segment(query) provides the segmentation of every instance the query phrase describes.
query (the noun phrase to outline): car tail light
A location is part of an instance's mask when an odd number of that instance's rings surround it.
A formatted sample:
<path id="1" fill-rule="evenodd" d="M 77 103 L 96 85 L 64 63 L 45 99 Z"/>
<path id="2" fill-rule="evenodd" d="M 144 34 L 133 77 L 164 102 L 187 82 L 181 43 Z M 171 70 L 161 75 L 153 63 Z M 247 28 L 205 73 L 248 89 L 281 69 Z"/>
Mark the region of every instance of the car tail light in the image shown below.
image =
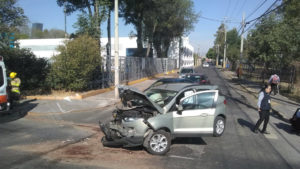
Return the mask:
<path id="1" fill-rule="evenodd" d="M 224 102 L 225 106 L 227 103 L 227 101 L 225 99 Z"/>
<path id="2" fill-rule="evenodd" d="M 203 83 L 204 83 L 207 81 L 205 80 L 200 81 Z"/>

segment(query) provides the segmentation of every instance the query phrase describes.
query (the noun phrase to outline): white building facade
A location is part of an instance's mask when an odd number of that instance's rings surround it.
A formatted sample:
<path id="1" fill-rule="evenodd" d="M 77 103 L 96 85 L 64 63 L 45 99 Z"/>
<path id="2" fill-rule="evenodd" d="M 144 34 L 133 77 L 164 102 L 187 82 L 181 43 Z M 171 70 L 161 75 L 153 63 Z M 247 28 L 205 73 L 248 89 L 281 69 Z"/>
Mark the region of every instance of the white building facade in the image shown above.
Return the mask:
<path id="1" fill-rule="evenodd" d="M 37 57 L 49 59 L 53 56 L 59 54 L 56 48 L 60 45 L 64 45 L 64 41 L 68 40 L 70 39 L 20 39 L 18 41 L 20 48 L 26 48 L 31 50 Z M 188 37 L 182 37 L 182 55 L 180 59 L 179 54 L 179 40 L 174 40 L 171 44 L 168 53 L 168 58 L 174 59 L 181 60 L 181 62 L 177 61 L 177 68 L 180 64 L 185 67 L 194 65 L 194 59 L 193 57 L 194 49 L 190 43 Z M 129 37 L 119 37 L 119 54 L 120 58 L 129 57 L 133 56 L 134 50 L 137 48 L 136 37 L 131 38 Z M 105 47 L 108 41 L 108 38 L 101 38 L 102 55 L 105 59 L 106 55 L 106 51 Z M 114 58 L 114 38 L 112 38 L 111 45 L 111 54 Z M 153 58 L 157 57 L 156 53 L 153 49 Z M 145 51 L 146 49 L 148 47 L 145 47 Z"/>

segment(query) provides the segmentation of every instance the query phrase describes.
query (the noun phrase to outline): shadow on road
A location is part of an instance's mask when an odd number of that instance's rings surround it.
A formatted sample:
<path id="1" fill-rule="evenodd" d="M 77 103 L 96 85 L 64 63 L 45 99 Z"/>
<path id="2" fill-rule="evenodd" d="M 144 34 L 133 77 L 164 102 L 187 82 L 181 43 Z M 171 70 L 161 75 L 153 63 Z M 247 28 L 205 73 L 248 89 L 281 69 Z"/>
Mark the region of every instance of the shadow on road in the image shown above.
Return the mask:
<path id="1" fill-rule="evenodd" d="M 287 123 L 290 123 L 289 119 L 286 118 L 282 116 L 283 115 L 274 109 L 272 109 L 272 113 L 270 115 L 273 117 L 278 119 Z M 284 113 L 282 114 L 286 114 L 288 113 Z"/>
<path id="2" fill-rule="evenodd" d="M 24 117 L 28 114 L 29 110 L 30 111 L 37 106 L 37 103 L 31 103 L 32 101 L 36 101 L 34 100 L 28 100 L 23 102 L 18 105 L 17 105 L 11 110 L 4 112 L 3 111 L 0 115 L 0 124 L 15 121 Z"/>
<path id="3" fill-rule="evenodd" d="M 239 124 L 243 127 L 248 127 L 251 131 L 254 127 L 254 124 L 250 122 L 243 119 L 238 118 L 240 119 L 237 120 Z"/>
<path id="4" fill-rule="evenodd" d="M 200 137 L 194 137 L 184 138 L 178 137 L 180 138 L 175 138 L 172 142 L 172 144 L 187 144 L 202 145 L 207 145 L 207 143 Z"/>

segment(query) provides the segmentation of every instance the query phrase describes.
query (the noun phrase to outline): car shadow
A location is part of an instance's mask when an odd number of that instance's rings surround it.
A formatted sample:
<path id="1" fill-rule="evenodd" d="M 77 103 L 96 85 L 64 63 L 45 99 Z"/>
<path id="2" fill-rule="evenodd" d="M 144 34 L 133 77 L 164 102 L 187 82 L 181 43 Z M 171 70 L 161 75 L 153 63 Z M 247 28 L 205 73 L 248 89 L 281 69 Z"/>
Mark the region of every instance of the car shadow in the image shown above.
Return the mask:
<path id="1" fill-rule="evenodd" d="M 175 138 L 174 141 L 173 139 L 171 144 L 186 144 L 201 145 L 207 145 L 207 143 L 200 137 L 178 137 L 180 138 Z"/>
<path id="2" fill-rule="evenodd" d="M 291 134 L 300 135 L 300 132 L 294 129 L 293 129 L 291 125 L 285 123 L 279 122 L 280 123 L 275 123 L 275 125 L 277 128 L 282 130 L 289 134 Z"/>
<path id="3" fill-rule="evenodd" d="M 287 123 L 290 123 L 289 119 L 286 118 L 280 113 L 274 109 L 272 109 L 272 113 L 270 115 L 273 117 L 278 119 L 279 120 L 283 121 Z"/>
<path id="4" fill-rule="evenodd" d="M 30 111 L 37 106 L 37 103 L 31 103 L 32 101 L 36 101 L 34 100 L 27 100 L 17 105 L 10 110 L 9 111 L 1 112 L 0 115 L 0 124 L 6 123 L 18 120 L 26 116 L 28 113 Z"/>
<path id="5" fill-rule="evenodd" d="M 254 124 L 250 122 L 240 118 L 238 119 L 237 120 L 240 125 L 240 126 L 244 128 L 245 127 L 249 128 L 251 131 L 254 127 Z"/>

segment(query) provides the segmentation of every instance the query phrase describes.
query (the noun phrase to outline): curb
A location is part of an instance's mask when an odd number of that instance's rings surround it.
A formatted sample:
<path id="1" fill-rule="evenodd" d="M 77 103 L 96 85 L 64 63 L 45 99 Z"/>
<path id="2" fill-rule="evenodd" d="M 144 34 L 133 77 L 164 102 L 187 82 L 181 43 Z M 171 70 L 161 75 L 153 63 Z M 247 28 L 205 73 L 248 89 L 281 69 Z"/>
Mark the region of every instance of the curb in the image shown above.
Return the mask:
<path id="1" fill-rule="evenodd" d="M 89 91 L 81 94 L 77 94 L 77 92 L 75 96 L 25 96 L 26 99 L 30 99 L 45 100 L 63 100 L 66 98 L 74 100 L 82 100 L 82 99 L 96 95 L 114 90 L 115 88 L 113 85 L 112 87 L 100 89 L 94 90 Z M 132 85 L 143 82 L 144 81 L 152 79 L 157 77 L 161 77 L 165 75 L 169 75 L 174 73 L 178 70 L 176 68 L 175 70 L 167 71 L 169 72 L 157 74 L 152 76 L 139 79 L 127 82 L 128 83 L 123 83 L 127 85 Z"/>

